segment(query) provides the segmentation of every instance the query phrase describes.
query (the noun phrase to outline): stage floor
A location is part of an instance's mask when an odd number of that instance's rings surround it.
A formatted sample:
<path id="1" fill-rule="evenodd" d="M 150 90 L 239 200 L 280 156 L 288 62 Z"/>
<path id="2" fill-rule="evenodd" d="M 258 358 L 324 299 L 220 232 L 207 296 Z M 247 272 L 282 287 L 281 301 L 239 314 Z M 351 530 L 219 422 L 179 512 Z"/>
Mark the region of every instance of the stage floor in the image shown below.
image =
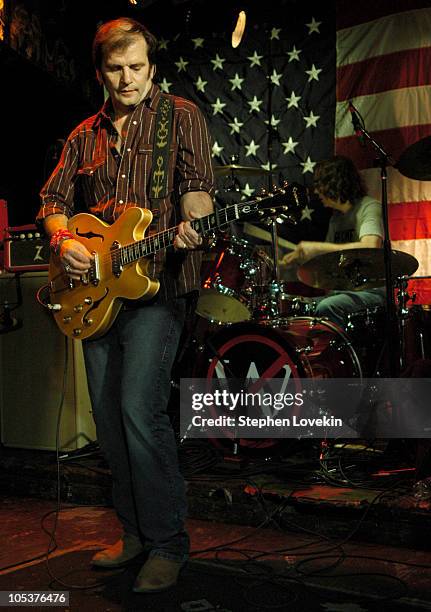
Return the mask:
<path id="1" fill-rule="evenodd" d="M 55 532 L 56 547 L 50 555 L 48 565 L 45 559 L 55 522 L 56 502 L 25 497 L 2 497 L 0 508 L 0 590 L 64 590 L 70 592 L 70 605 L 60 610 L 103 612 L 122 610 L 165 612 L 187 610 L 229 610 L 233 612 L 275 609 L 287 609 L 297 612 L 320 610 L 402 610 L 431 609 L 431 561 L 429 552 L 404 548 L 323 537 L 318 532 L 301 534 L 268 521 L 265 526 L 242 526 L 206 520 L 189 519 L 187 526 L 191 536 L 192 553 L 190 562 L 183 571 L 179 585 L 164 594 L 138 595 L 131 592 L 132 583 L 139 569 L 139 564 L 116 572 L 90 569 L 89 562 L 95 551 L 115 541 L 120 534 L 120 528 L 112 508 L 82 507 L 63 503 Z"/>
<path id="2" fill-rule="evenodd" d="M 389 446 L 385 441 L 368 444 L 336 441 L 325 447 L 319 441 L 296 441 L 281 447 L 241 448 L 240 458 L 207 442 L 184 443 L 179 446 L 180 465 L 187 482 L 192 556 L 177 587 L 164 594 L 146 596 L 130 592 L 139 564 L 118 572 L 94 571 L 89 564 L 93 552 L 117 540 L 121 530 L 110 503 L 110 472 L 96 445 L 69 454 L 57 463 L 55 452 L 1 447 L 0 452 L 0 591 L 61 589 L 70 591 L 71 604 L 67 610 L 102 612 L 121 610 L 182 611 L 244 611 L 280 609 L 298 612 L 353 610 L 398 610 L 431 609 L 431 500 L 414 497 L 415 466 L 415 444 L 400 441 Z M 62 504 L 48 565 L 45 560 L 55 522 L 58 496 Z"/>

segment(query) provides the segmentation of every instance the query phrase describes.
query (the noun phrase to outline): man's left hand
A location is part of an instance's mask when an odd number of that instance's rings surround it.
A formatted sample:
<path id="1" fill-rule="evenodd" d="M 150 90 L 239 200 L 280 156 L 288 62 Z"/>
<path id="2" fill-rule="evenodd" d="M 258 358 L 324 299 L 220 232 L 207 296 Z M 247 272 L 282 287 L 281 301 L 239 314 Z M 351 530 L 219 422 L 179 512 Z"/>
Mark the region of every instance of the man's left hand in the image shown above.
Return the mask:
<path id="1" fill-rule="evenodd" d="M 191 226 L 190 221 L 184 221 L 179 224 L 178 229 L 178 233 L 174 241 L 174 247 L 180 250 L 186 249 L 191 250 L 195 249 L 202 244 L 202 238 Z"/>

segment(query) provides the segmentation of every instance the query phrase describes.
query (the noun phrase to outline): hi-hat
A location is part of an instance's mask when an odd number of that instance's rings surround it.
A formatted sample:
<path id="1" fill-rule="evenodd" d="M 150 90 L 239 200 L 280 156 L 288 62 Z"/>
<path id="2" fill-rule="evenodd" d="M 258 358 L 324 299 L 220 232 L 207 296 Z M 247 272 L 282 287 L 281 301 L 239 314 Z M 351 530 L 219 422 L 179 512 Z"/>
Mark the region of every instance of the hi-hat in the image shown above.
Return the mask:
<path id="1" fill-rule="evenodd" d="M 267 174 L 270 172 L 260 167 L 244 166 L 233 164 L 229 164 L 231 165 L 218 166 L 214 168 L 214 172 L 216 176 L 223 176 L 239 174 L 250 175 L 256 175 Z"/>
<path id="2" fill-rule="evenodd" d="M 411 145 L 403 152 L 395 166 L 399 171 L 400 173 L 409 178 L 424 181 L 431 180 L 431 136 L 428 136 Z"/>
<path id="3" fill-rule="evenodd" d="M 376 248 L 361 248 L 359 249 L 351 249 L 322 254 L 314 257 L 299 267 L 297 274 L 300 281 L 312 287 L 333 290 L 356 291 L 380 287 L 385 284 L 385 273 L 384 250 Z M 416 258 L 409 254 L 401 251 L 392 250 L 391 264 L 393 279 L 400 276 L 411 276 L 417 269 L 419 264 Z"/>

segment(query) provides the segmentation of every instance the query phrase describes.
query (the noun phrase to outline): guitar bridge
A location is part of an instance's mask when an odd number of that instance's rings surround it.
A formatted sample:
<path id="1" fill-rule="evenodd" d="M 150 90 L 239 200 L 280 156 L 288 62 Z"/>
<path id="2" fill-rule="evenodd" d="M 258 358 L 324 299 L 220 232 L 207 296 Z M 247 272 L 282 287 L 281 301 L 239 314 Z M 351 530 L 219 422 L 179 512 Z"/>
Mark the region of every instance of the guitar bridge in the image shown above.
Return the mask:
<path id="1" fill-rule="evenodd" d="M 88 272 L 88 276 L 89 282 L 95 286 L 99 285 L 100 279 L 100 270 L 99 255 L 95 252 L 93 252 L 94 258 L 93 262 Z"/>

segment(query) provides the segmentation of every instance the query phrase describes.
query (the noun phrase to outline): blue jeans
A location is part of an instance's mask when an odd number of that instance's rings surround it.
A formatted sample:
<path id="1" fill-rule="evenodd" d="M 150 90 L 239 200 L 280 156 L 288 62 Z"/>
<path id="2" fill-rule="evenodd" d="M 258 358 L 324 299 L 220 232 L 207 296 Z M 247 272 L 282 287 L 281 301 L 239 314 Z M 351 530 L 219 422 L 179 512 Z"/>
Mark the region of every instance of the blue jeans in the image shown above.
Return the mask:
<path id="1" fill-rule="evenodd" d="M 150 556 L 156 555 L 183 562 L 188 556 L 189 538 L 184 528 L 187 507 L 184 481 L 179 471 L 176 442 L 167 411 L 170 389 L 170 376 L 185 319 L 186 299 L 177 298 L 167 303 L 156 303 L 131 310 L 121 311 L 111 329 L 100 338 L 83 342 L 84 354 L 90 394 L 96 425 L 98 441 L 111 469 L 113 485 L 113 503 L 125 532 L 138 536 L 150 551 Z"/>
<path id="2" fill-rule="evenodd" d="M 384 307 L 386 302 L 385 293 L 385 288 L 370 289 L 372 290 L 354 292 L 350 291 L 335 292 L 322 298 L 317 298 L 316 317 L 325 317 L 337 324 L 342 328 L 346 329 L 348 321 L 348 315 L 372 307 L 379 306 Z"/>

